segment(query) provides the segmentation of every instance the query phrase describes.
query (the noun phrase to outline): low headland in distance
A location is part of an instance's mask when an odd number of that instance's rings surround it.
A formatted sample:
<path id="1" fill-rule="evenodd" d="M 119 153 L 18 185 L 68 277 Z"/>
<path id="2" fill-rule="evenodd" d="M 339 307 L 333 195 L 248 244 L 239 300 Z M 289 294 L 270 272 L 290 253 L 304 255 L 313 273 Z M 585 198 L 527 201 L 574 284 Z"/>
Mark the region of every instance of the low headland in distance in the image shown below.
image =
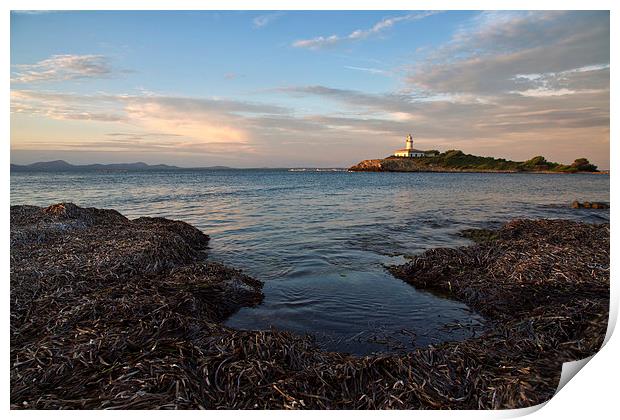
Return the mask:
<path id="1" fill-rule="evenodd" d="M 226 166 L 214 166 L 198 168 L 182 168 L 177 166 L 162 164 L 149 165 L 143 162 L 106 164 L 97 163 L 93 164 L 77 165 L 69 163 L 63 160 L 56 160 L 52 161 L 38 162 L 30 164 L 23 165 L 11 163 L 10 168 L 11 172 L 60 172 L 83 171 L 142 171 L 155 170 L 159 171 L 164 170 L 193 169 L 208 169 L 212 170 L 225 169 L 233 169 Z"/>
<path id="2" fill-rule="evenodd" d="M 569 165 L 547 161 L 543 156 L 537 156 L 523 162 L 491 157 L 483 157 L 464 153 L 460 150 L 450 150 L 440 153 L 434 149 L 427 151 L 421 151 L 420 156 L 410 157 L 389 156 L 383 159 L 377 159 L 365 160 L 349 168 L 349 171 L 358 172 L 464 172 L 487 173 L 583 173 L 608 174 L 610 171 L 601 171 L 585 158 L 579 158 Z"/>
<path id="3" fill-rule="evenodd" d="M 240 331 L 222 325 L 225 318 L 241 307 L 257 305 L 263 300 L 262 281 L 212 260 L 206 251 L 210 237 L 185 222 L 146 217 L 130 220 L 117 212 L 62 203 L 45 208 L 25 205 L 10 206 L 11 277 L 10 403 L 12 409 L 129 409 L 188 408 L 271 409 L 275 408 L 350 409 L 500 409 L 529 407 L 551 399 L 559 383 L 562 363 L 591 356 L 600 349 L 607 329 L 609 302 L 609 224 L 591 224 L 566 220 L 514 220 L 495 230 L 470 230 L 460 233 L 474 242 L 467 247 L 431 249 L 409 258 L 407 263 L 389 268 L 393 275 L 412 286 L 464 302 L 487 319 L 489 327 L 481 335 L 406 352 L 359 357 L 341 352 L 326 352 L 310 337 L 282 331 Z"/>

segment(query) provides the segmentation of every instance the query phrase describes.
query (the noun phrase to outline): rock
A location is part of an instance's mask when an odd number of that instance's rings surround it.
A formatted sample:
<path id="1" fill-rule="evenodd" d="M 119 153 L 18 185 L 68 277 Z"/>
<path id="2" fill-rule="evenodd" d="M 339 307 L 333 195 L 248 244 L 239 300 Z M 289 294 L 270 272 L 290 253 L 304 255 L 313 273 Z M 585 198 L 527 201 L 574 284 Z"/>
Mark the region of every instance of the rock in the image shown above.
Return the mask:
<path id="1" fill-rule="evenodd" d="M 349 171 L 360 172 L 379 172 L 383 171 L 382 164 L 382 159 L 374 159 L 372 160 L 365 160 L 353 166 L 348 169 Z"/>
<path id="2" fill-rule="evenodd" d="M 498 239 L 497 233 L 495 230 L 483 229 L 466 229 L 460 232 L 460 236 L 467 238 L 477 243 L 484 243 L 492 241 Z"/>
<path id="3" fill-rule="evenodd" d="M 582 203 L 576 200 L 571 203 L 571 208 L 575 208 L 575 209 L 579 208 L 598 209 L 608 209 L 610 208 L 609 204 L 601 202 L 591 202 L 585 201 Z"/>

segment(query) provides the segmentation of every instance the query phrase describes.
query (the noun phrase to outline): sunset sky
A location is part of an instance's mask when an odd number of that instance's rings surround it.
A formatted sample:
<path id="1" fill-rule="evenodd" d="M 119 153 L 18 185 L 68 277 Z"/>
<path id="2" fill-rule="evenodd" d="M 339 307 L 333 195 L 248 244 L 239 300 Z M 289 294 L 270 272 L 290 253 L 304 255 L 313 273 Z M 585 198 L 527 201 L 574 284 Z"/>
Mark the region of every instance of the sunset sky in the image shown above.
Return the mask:
<path id="1" fill-rule="evenodd" d="M 364 159 L 385 157 L 404 145 L 406 133 L 413 133 L 417 149 L 460 149 L 467 153 L 523 160 L 542 154 L 549 160 L 567 163 L 584 156 L 603 169 L 609 168 L 609 85 L 610 25 L 608 12 L 451 12 L 409 11 L 301 12 L 121 11 L 117 12 L 11 12 L 11 162 L 16 163 L 61 159 L 74 163 L 148 162 L 183 166 L 288 167 L 296 166 L 345 167 Z"/>

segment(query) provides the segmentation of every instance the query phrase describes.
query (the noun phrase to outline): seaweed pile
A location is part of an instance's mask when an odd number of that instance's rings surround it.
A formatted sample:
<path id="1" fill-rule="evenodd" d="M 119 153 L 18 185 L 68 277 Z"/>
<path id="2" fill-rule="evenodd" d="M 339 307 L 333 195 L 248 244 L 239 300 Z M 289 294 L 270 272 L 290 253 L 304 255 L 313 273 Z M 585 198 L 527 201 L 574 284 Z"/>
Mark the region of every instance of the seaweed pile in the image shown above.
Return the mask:
<path id="1" fill-rule="evenodd" d="M 261 283 L 236 270 L 209 261 L 204 252 L 209 238 L 185 223 L 149 218 L 129 220 L 113 210 L 83 209 L 67 203 L 45 209 L 28 206 L 11 207 L 11 408 L 120 408 L 143 409 L 168 408 L 260 408 L 459 409 L 527 407 L 549 400 L 558 385 L 561 362 L 587 357 L 600 349 L 606 330 L 609 298 L 609 226 L 550 220 L 510 222 L 497 231 L 472 234 L 480 243 L 467 247 L 429 250 L 390 271 L 416 287 L 437 291 L 463 301 L 489 318 L 492 326 L 483 336 L 399 354 L 360 357 L 321 351 L 311 338 L 278 331 L 237 331 L 222 326 L 221 321 L 240 306 L 257 304 L 261 299 Z"/>
<path id="2" fill-rule="evenodd" d="M 404 265 L 390 268 L 393 274 L 420 289 L 447 293 L 454 298 L 463 301 L 493 322 L 494 328 L 478 340 L 471 340 L 458 348 L 473 355 L 475 345 L 482 345 L 479 351 L 486 352 L 482 379 L 492 370 L 486 363 L 494 363 L 505 372 L 494 379 L 487 377 L 489 390 L 501 384 L 493 398 L 506 396 L 504 386 L 513 387 L 512 391 L 521 388 L 524 394 L 516 394 L 506 407 L 523 406 L 523 400 L 531 390 L 540 394 L 529 405 L 551 399 L 558 383 L 562 363 L 591 356 L 599 350 L 605 337 L 609 312 L 609 224 L 596 225 L 563 220 L 544 220 L 513 220 L 497 230 L 468 230 L 463 235 L 477 241 L 476 245 L 454 249 L 437 249 L 429 250 Z"/>
<path id="3" fill-rule="evenodd" d="M 129 220 L 116 211 L 84 208 L 64 202 L 44 209 L 31 206 L 11 206 L 11 402 L 24 408 L 115 407 L 149 408 L 182 406 L 185 385 L 199 367 L 200 342 L 222 331 L 217 323 L 241 306 L 257 304 L 262 300 L 261 283 L 233 269 L 206 260 L 204 252 L 210 237 L 186 223 L 158 218 L 143 218 Z"/>

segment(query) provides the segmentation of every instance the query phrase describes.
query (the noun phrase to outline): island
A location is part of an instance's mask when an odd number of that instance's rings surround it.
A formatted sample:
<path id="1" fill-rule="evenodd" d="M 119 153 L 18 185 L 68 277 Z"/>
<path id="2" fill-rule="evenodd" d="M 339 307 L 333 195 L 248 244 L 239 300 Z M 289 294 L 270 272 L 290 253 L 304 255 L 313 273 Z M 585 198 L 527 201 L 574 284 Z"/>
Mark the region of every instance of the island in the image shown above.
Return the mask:
<path id="1" fill-rule="evenodd" d="M 359 172 L 471 172 L 494 173 L 517 173 L 521 172 L 540 173 L 609 173 L 605 171 L 599 171 L 597 167 L 589 162 L 587 158 L 579 158 L 569 165 L 546 161 L 544 156 L 536 156 L 526 161 L 513 161 L 501 158 L 485 157 L 467 154 L 460 150 L 449 150 L 441 153 L 437 150 L 424 150 L 413 149 L 413 136 L 407 135 L 406 148 L 395 151 L 393 155 L 382 159 L 365 160 L 349 168 L 348 171 Z"/>

